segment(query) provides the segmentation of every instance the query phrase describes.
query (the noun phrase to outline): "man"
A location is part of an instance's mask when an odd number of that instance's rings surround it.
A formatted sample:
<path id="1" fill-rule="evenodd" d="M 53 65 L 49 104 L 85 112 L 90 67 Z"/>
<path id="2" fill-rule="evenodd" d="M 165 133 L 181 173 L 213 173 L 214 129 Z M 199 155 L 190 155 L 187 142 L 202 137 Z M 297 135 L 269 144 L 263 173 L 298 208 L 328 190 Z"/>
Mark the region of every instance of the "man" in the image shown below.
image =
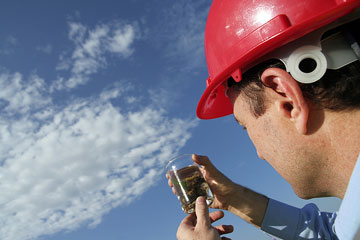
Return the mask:
<path id="1" fill-rule="evenodd" d="M 266 0 L 262 1 L 242 0 L 214 0 L 209 13 L 205 33 L 205 48 L 208 67 L 210 77 L 206 81 L 207 87 L 198 105 L 197 114 L 200 119 L 210 119 L 232 114 L 239 123 L 246 128 L 260 158 L 269 162 L 291 185 L 297 195 L 305 199 L 332 196 L 344 199 L 338 213 L 321 213 L 314 204 L 310 204 L 301 209 L 289 206 L 252 191 L 232 182 L 216 169 L 207 157 L 193 155 L 193 160 L 201 166 L 206 180 L 215 196 L 212 208 L 228 210 L 272 235 L 285 239 L 360 239 L 360 159 L 360 99 L 359 0 L 346 1 L 310 0 Z M 188 216 L 180 224 L 177 235 L 178 239 L 220 239 L 220 235 L 231 232 L 233 227 L 225 225 L 214 227 L 210 224 L 222 217 L 222 212 L 209 213 L 203 198 L 199 198 L 196 203 L 196 213 Z"/>

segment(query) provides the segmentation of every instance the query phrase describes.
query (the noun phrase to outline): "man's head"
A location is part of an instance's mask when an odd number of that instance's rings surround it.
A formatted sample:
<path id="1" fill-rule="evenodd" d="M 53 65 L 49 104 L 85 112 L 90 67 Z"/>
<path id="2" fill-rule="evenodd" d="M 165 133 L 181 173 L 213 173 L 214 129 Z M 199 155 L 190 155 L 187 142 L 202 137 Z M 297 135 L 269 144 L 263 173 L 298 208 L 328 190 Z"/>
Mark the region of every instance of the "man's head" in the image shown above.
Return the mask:
<path id="1" fill-rule="evenodd" d="M 300 84 L 286 71 L 281 63 L 276 61 L 270 61 L 255 67 L 243 75 L 243 80 L 237 84 L 232 78 L 228 79 L 228 87 L 227 94 L 233 106 L 233 113 L 236 120 L 247 129 L 249 135 L 257 150 L 259 157 L 269 162 L 293 187 L 295 191 L 300 197 L 307 198 L 318 196 L 324 196 L 332 194 L 323 190 L 323 182 L 316 184 L 325 174 L 333 174 L 329 171 L 325 143 L 321 140 L 327 137 L 322 128 L 325 112 L 339 113 L 343 112 L 360 111 L 360 62 L 356 62 L 338 70 L 329 72 L 319 81 L 310 85 Z M 338 82 L 342 85 L 334 90 L 334 84 L 339 86 Z"/>
<path id="2" fill-rule="evenodd" d="M 341 58 L 333 54 L 335 49 L 345 45 L 338 35 L 338 30 L 327 33 L 331 24 L 341 16 L 350 12 L 360 5 L 359 1 L 352 1 L 333 6 L 327 0 L 318 5 L 312 15 L 305 16 L 304 22 L 291 15 L 296 13 L 290 11 L 288 15 L 267 16 L 270 20 L 241 36 L 246 29 L 238 27 L 235 36 L 240 36 L 238 41 L 230 40 L 238 45 L 227 49 L 223 46 L 218 49 L 208 43 L 206 47 L 210 77 L 207 81 L 207 88 L 198 105 L 197 113 L 200 118 L 214 118 L 233 113 L 236 120 L 245 127 L 258 152 L 259 157 L 266 160 L 289 182 L 300 197 L 307 198 L 334 194 L 324 187 L 326 176 L 331 176 L 325 145 L 326 132 L 319 131 L 324 121 L 326 112 L 351 111 L 360 109 L 360 65 L 352 50 L 341 50 Z M 225 9 L 223 2 L 214 1 L 209 17 L 211 25 L 225 24 L 221 30 L 230 31 L 233 23 L 216 19 L 217 23 L 211 22 L 211 15 L 216 15 L 214 8 Z M 224 36 L 217 36 L 214 29 L 209 30 L 209 19 L 208 21 L 205 38 L 217 38 L 217 42 Z M 241 14 L 247 10 L 243 8 L 234 8 L 241 19 L 247 14 Z M 227 1 L 228 5 L 250 4 L 246 1 Z M 229 53 L 225 56 L 221 56 L 221 51 Z M 297 5 L 297 17 L 301 14 Z M 254 38 L 254 42 L 250 42 L 249 38 Z M 344 27 L 339 31 L 344 34 Z M 354 31 L 359 27 L 357 22 Z M 273 40 L 279 36 L 279 41 Z M 267 32 L 271 35 L 266 38 Z M 238 55 L 236 51 L 243 52 Z M 335 24 L 336 27 L 343 24 Z M 215 27 L 221 29 L 221 25 Z M 291 40 L 286 41 L 285 37 Z"/>

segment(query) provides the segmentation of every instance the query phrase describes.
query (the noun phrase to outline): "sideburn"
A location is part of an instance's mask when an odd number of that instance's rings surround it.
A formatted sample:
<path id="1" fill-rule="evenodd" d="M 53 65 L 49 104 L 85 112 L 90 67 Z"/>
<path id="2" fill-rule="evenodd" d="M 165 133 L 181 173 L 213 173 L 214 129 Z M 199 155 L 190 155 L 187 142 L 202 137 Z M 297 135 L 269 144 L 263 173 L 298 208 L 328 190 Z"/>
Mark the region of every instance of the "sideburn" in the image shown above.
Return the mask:
<path id="1" fill-rule="evenodd" d="M 249 105 L 251 111 L 253 115 L 257 118 L 264 114 L 266 110 L 265 101 L 264 87 L 261 83 L 261 86 L 253 82 L 252 82 L 243 87 L 241 91 L 244 94 L 245 98 Z"/>

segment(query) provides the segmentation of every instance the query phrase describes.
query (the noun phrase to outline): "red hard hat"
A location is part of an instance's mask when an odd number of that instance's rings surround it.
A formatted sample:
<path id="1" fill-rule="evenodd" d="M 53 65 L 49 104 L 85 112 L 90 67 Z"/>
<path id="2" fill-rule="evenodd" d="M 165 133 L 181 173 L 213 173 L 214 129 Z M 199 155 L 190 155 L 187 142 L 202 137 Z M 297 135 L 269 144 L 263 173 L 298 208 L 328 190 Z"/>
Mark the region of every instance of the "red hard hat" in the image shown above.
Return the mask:
<path id="1" fill-rule="evenodd" d="M 256 0 L 214 0 L 209 11 L 205 32 L 205 50 L 208 69 L 209 77 L 206 81 L 206 89 L 199 102 L 197 109 L 197 116 L 202 119 L 210 119 L 225 116 L 233 113 L 232 105 L 230 101 L 225 95 L 225 87 L 223 83 L 231 76 L 237 81 L 241 81 L 241 74 L 253 66 L 254 62 L 266 54 L 323 26 L 351 12 L 356 8 L 360 6 L 360 0 Z"/>

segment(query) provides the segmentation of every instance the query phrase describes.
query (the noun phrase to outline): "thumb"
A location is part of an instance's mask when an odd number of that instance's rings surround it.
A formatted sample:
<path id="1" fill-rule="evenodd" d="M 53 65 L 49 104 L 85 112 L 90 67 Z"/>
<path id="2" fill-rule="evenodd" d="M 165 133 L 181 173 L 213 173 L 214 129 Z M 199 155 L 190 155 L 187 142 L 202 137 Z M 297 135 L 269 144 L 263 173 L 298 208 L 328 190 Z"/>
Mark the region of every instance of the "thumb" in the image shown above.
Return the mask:
<path id="1" fill-rule="evenodd" d="M 210 225 L 209 210 L 209 209 L 206 202 L 205 197 L 198 197 L 196 201 L 195 211 L 196 213 L 197 220 L 197 224 L 208 226 Z"/>

